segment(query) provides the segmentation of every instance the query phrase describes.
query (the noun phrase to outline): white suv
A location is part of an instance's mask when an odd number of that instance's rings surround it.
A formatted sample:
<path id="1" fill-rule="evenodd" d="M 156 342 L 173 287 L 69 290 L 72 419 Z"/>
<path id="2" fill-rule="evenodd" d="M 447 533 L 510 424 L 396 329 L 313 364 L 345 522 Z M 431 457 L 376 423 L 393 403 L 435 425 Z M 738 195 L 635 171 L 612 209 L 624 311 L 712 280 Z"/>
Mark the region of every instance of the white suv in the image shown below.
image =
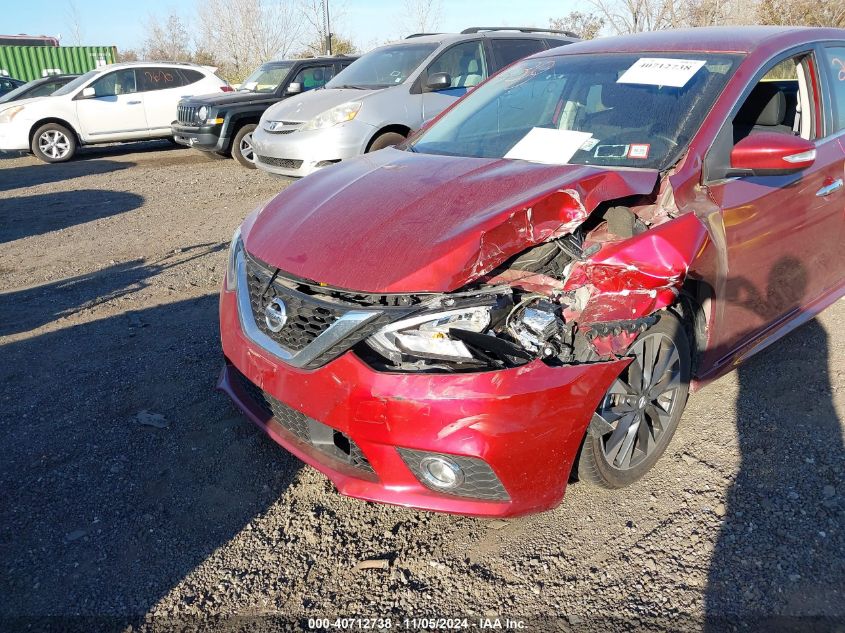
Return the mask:
<path id="1" fill-rule="evenodd" d="M 215 75 L 213 68 L 191 64 L 168 62 L 132 62 L 108 65 L 89 72 L 68 83 L 51 96 L 20 100 L 0 107 L 0 151 L 29 150 L 43 161 L 51 163 L 66 161 L 73 157 L 79 145 L 171 137 L 171 123 L 176 117 L 177 102 L 183 97 L 231 89 L 227 83 Z"/>

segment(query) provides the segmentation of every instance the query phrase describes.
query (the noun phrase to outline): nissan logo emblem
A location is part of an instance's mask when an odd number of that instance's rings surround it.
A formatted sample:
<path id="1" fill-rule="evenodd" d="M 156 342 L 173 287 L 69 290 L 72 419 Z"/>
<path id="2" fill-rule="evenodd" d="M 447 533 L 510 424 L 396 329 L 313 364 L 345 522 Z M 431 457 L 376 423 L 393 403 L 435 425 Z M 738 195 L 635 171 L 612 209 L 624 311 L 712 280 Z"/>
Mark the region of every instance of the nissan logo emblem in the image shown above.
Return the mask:
<path id="1" fill-rule="evenodd" d="M 286 306 L 282 299 L 278 297 L 274 297 L 265 308 L 265 323 L 269 330 L 274 333 L 278 333 L 284 326 L 287 320 L 287 313 Z"/>

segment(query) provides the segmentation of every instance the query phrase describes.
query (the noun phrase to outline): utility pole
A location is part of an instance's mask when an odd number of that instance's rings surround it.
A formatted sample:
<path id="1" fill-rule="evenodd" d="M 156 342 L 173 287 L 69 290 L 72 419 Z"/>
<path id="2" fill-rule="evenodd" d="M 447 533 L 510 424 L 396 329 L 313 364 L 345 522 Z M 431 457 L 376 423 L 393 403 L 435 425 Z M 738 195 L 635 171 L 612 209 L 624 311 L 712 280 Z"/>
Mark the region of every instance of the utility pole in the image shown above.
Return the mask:
<path id="1" fill-rule="evenodd" d="M 332 37 L 330 19 L 329 0 L 323 0 L 323 4 L 324 24 L 326 36 L 325 39 L 325 44 L 326 54 L 330 56 L 332 55 Z"/>

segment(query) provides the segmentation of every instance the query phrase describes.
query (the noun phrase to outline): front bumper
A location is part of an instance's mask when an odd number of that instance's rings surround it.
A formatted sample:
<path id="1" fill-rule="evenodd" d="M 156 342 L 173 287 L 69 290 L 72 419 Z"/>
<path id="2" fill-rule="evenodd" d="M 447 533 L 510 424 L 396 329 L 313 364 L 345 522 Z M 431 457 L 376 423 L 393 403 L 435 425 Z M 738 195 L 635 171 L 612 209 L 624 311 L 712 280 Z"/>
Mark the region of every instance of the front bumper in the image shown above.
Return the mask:
<path id="1" fill-rule="evenodd" d="M 14 120 L 12 123 L 0 124 L 0 151 L 26 151 L 30 150 L 29 131 L 31 124 L 27 122 Z"/>
<path id="2" fill-rule="evenodd" d="M 261 124 L 253 133 L 252 140 L 258 168 L 279 175 L 294 177 L 303 177 L 329 164 L 354 157 L 365 152 L 367 144 L 376 132 L 376 127 L 356 120 L 320 130 L 296 131 L 285 134 L 268 132 Z"/>
<path id="3" fill-rule="evenodd" d="M 222 152 L 227 150 L 230 139 L 222 134 L 224 125 L 220 124 L 197 126 L 190 126 L 179 124 L 175 122 L 171 124 L 171 131 L 175 142 L 185 146 L 207 151 Z"/>
<path id="4" fill-rule="evenodd" d="M 321 368 L 310 371 L 297 369 L 276 359 L 245 336 L 238 320 L 235 292 L 221 292 L 220 315 L 222 346 L 227 361 L 218 384 L 247 416 L 290 452 L 327 475 L 342 494 L 368 500 L 437 511 L 482 516 L 517 516 L 550 509 L 561 501 L 581 440 L 601 397 L 627 362 L 623 361 L 551 368 L 539 360 L 515 369 L 463 374 L 401 374 L 375 371 L 349 351 Z M 488 501 L 432 491 L 419 482 L 400 455 L 398 447 L 481 459 L 490 466 L 509 496 L 508 501 Z M 259 389 L 296 411 L 347 436 L 362 452 L 373 471 L 350 467 L 297 437 L 256 402 L 254 395 L 238 379 L 238 372 Z"/>

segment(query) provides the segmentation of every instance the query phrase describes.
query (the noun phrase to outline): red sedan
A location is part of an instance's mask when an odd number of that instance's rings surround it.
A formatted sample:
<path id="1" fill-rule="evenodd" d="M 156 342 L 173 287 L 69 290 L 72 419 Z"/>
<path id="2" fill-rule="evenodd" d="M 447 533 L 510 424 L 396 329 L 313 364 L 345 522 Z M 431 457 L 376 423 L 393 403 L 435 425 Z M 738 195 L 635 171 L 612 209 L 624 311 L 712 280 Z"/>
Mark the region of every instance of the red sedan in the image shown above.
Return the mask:
<path id="1" fill-rule="evenodd" d="M 234 237 L 219 310 L 225 363 L 219 386 L 279 444 L 326 474 L 342 493 L 363 499 L 441 511 L 490 516 L 522 515 L 555 507 L 572 477 L 615 488 L 631 484 L 652 467 L 669 444 L 692 392 L 807 320 L 843 294 L 845 189 L 845 30 L 754 27 L 661 32 L 595 40 L 548 51 L 518 62 L 474 90 L 405 144 L 337 164 L 296 183 L 247 218 Z"/>

